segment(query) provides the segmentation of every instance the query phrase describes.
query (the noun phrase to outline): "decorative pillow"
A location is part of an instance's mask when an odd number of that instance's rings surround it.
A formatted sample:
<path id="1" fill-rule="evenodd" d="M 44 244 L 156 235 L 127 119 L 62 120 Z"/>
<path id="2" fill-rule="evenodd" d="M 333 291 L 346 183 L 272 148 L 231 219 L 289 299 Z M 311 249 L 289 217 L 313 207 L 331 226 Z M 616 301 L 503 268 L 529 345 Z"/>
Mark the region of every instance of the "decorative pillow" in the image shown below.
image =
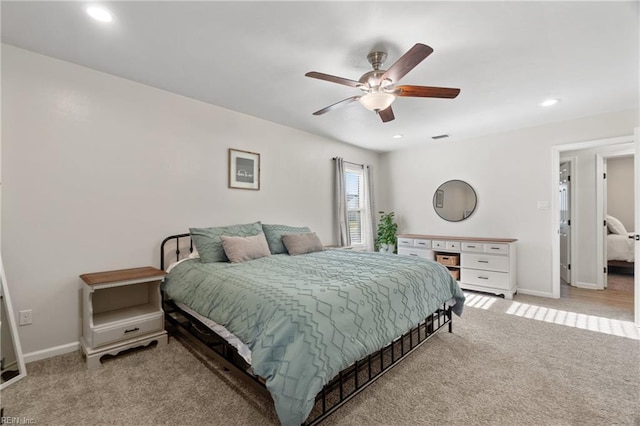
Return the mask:
<path id="1" fill-rule="evenodd" d="M 190 228 L 191 237 L 200 256 L 200 260 L 205 263 L 216 262 L 223 262 L 228 260 L 223 248 L 220 236 L 224 235 L 229 236 L 254 236 L 262 233 L 262 229 L 261 222 L 254 222 L 256 223 L 234 225 L 222 227 L 200 228 Z"/>
<path id="2" fill-rule="evenodd" d="M 610 232 L 615 234 L 626 235 L 627 231 L 622 222 L 618 219 L 612 216 L 608 215 L 606 216 L 607 226 Z"/>
<path id="3" fill-rule="evenodd" d="M 246 237 L 224 236 L 224 235 L 220 237 L 226 255 L 232 263 L 237 263 L 269 256 L 271 254 L 264 234 L 261 233 L 257 235 Z"/>
<path id="4" fill-rule="evenodd" d="M 282 239 L 283 243 L 290 255 L 297 255 L 315 252 L 324 250 L 324 248 L 316 233 L 312 232 L 307 233 L 289 234 L 282 235 Z"/>
<path id="5" fill-rule="evenodd" d="M 270 249 L 272 254 L 277 254 L 286 253 L 287 251 L 282 241 L 282 237 L 284 234 L 305 233 L 312 232 L 308 227 L 296 227 L 284 225 L 275 225 L 263 224 L 262 227 Z"/>

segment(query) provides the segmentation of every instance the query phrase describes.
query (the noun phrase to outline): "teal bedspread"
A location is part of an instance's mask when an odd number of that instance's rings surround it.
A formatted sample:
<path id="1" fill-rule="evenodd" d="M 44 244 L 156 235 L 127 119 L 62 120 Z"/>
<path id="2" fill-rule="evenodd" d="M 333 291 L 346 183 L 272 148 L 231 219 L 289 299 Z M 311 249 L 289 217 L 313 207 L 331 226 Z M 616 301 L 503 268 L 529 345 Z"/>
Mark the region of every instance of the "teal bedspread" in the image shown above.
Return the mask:
<path id="1" fill-rule="evenodd" d="M 330 379 L 357 360 L 383 347 L 421 321 L 445 302 L 455 303 L 452 310 L 459 316 L 462 312 L 464 297 L 457 283 L 443 266 L 431 261 L 401 256 L 343 250 L 327 250 L 296 256 L 281 254 L 241 263 L 202 263 L 196 259 L 180 263 L 169 274 L 162 287 L 170 298 L 187 305 L 200 314 L 224 326 L 249 346 L 252 352 L 252 365 L 254 372 L 266 380 L 266 385 L 274 400 L 277 413 L 283 425 L 301 425 L 313 408 L 315 396 Z"/>

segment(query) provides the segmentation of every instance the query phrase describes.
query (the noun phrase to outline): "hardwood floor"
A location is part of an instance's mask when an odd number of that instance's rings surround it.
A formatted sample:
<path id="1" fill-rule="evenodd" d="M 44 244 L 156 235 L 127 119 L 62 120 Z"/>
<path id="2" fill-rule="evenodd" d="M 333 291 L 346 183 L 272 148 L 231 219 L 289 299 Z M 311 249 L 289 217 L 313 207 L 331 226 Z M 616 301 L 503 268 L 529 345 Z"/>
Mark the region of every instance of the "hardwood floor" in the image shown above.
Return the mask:
<path id="1" fill-rule="evenodd" d="M 587 289 L 570 286 L 563 281 L 561 285 L 561 298 L 566 298 L 591 303 L 616 307 L 633 310 L 633 303 L 634 301 L 633 292 L 630 293 L 625 291 L 612 289 L 598 290 Z"/>

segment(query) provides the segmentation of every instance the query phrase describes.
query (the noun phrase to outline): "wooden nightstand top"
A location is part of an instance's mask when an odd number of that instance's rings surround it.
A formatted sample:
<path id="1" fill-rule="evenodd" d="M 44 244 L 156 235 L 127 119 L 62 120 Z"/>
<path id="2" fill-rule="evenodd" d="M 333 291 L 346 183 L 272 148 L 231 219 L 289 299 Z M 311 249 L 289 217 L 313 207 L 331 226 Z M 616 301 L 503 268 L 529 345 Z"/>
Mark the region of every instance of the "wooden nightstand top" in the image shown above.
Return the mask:
<path id="1" fill-rule="evenodd" d="M 85 283 L 91 286 L 124 281 L 135 281 L 147 279 L 163 279 L 167 273 L 156 268 L 152 267 L 141 267 L 135 268 L 84 274 L 80 275 L 80 277 Z"/>

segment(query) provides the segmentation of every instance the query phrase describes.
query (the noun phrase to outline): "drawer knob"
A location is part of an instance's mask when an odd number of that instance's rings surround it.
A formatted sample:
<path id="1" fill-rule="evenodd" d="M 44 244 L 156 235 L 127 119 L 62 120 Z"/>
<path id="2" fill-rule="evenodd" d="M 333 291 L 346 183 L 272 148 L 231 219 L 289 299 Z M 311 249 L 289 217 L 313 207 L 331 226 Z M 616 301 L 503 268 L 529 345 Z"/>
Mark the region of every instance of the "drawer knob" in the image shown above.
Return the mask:
<path id="1" fill-rule="evenodd" d="M 128 333 L 135 332 L 141 330 L 137 327 L 136 327 L 132 329 L 125 329 L 124 333 L 126 334 Z"/>
<path id="2" fill-rule="evenodd" d="M 480 276 L 477 278 L 487 280 L 490 279 L 488 277 Z"/>
<path id="3" fill-rule="evenodd" d="M 488 265 L 489 261 L 485 260 L 479 260 L 476 262 L 481 263 L 487 263 Z"/>

